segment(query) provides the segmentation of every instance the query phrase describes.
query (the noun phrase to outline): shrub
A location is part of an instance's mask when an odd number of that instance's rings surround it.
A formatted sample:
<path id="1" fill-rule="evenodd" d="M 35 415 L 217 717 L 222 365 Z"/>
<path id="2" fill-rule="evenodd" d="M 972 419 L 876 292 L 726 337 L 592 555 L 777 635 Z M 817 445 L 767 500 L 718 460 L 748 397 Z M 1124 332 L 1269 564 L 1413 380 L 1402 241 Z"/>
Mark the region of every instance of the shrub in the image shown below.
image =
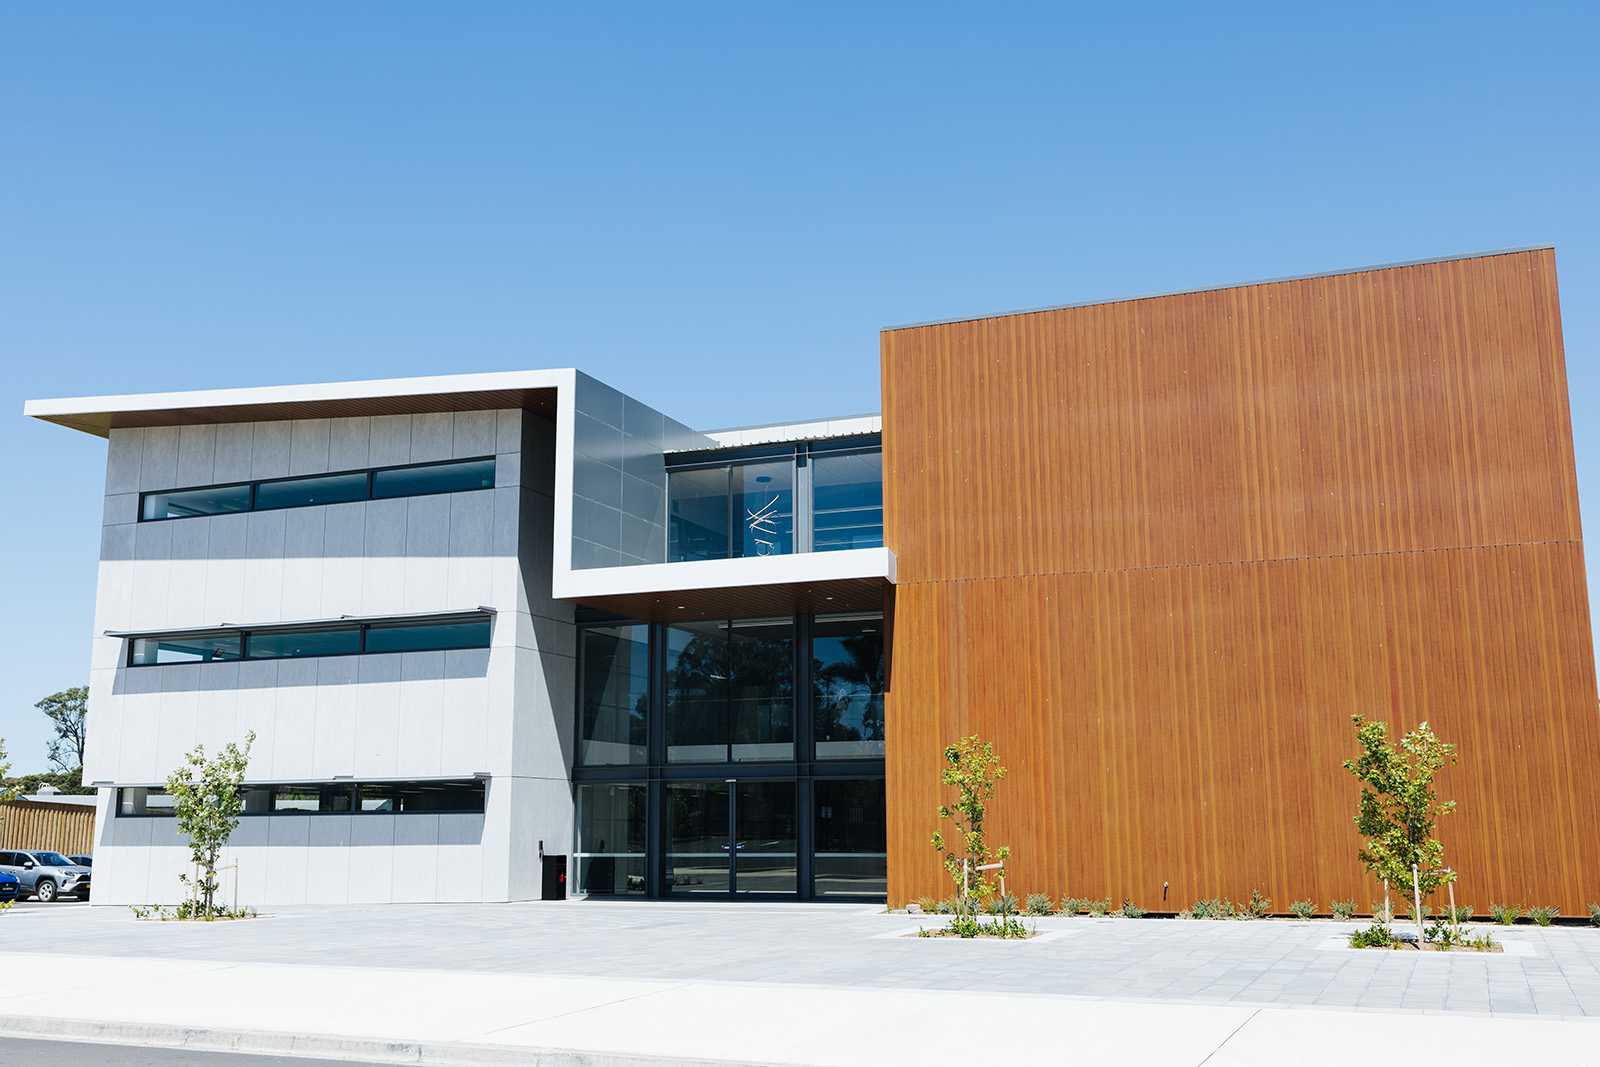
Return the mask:
<path id="1" fill-rule="evenodd" d="M 1248 902 L 1242 902 L 1236 907 L 1240 918 L 1263 919 L 1271 915 L 1271 900 L 1257 889 L 1253 888 Z"/>
<path id="2" fill-rule="evenodd" d="M 1386 925 L 1393 921 L 1394 914 L 1391 902 L 1386 900 L 1380 902 L 1375 900 L 1371 906 L 1371 913 L 1375 923 Z"/>
<path id="3" fill-rule="evenodd" d="M 1394 946 L 1395 938 L 1387 925 L 1375 922 L 1365 929 L 1356 931 L 1349 935 L 1349 942 L 1352 948 L 1385 948 Z"/>
<path id="4" fill-rule="evenodd" d="M 1026 913 L 1031 916 L 1051 915 L 1054 909 L 1051 898 L 1047 894 L 1034 893 L 1027 896 L 1025 904 Z"/>
<path id="5" fill-rule="evenodd" d="M 1424 933 L 1428 943 L 1435 945 L 1441 950 L 1463 949 L 1471 951 L 1493 951 L 1495 944 L 1492 937 L 1487 932 L 1475 935 L 1463 930 L 1441 919 L 1431 924 Z"/>
<path id="6" fill-rule="evenodd" d="M 1527 909 L 1528 915 L 1537 926 L 1544 927 L 1549 927 L 1554 919 L 1560 915 L 1559 907 L 1549 906 L 1534 906 Z"/>
<path id="7" fill-rule="evenodd" d="M 1403 911 L 1408 921 L 1415 922 L 1417 917 L 1413 914 L 1414 908 L 1414 903 L 1409 899 L 1403 902 Z M 1432 910 L 1431 906 L 1424 904 L 1422 907 L 1422 919 L 1425 920 L 1432 916 Z"/>
<path id="8" fill-rule="evenodd" d="M 1337 920 L 1348 920 L 1354 917 L 1357 905 L 1355 900 L 1335 900 L 1330 903 L 1330 911 L 1333 918 Z"/>
<path id="9" fill-rule="evenodd" d="M 1008 916 L 1015 915 L 1018 910 L 1018 901 L 1015 895 L 1007 893 L 994 896 L 987 902 L 986 909 L 990 914 L 1001 916 Z"/>
<path id="10" fill-rule="evenodd" d="M 1456 905 L 1453 914 L 1447 905 L 1445 911 L 1445 917 L 1451 919 L 1456 923 L 1463 923 L 1468 922 L 1473 918 L 1474 912 L 1470 905 Z"/>
<path id="11" fill-rule="evenodd" d="M 1317 908 L 1312 900 L 1297 900 L 1290 903 L 1289 910 L 1296 918 L 1304 920 L 1313 918 Z"/>
<path id="12" fill-rule="evenodd" d="M 1070 896 L 1064 896 L 1061 900 L 1059 906 L 1059 913 L 1063 915 L 1070 916 L 1080 914 L 1083 910 L 1082 906 L 1083 902 L 1078 898 Z"/>
<path id="13" fill-rule="evenodd" d="M 1489 913 L 1494 922 L 1504 926 L 1510 926 L 1515 924 L 1522 914 L 1522 910 L 1516 906 L 1500 904 L 1490 904 Z"/>
<path id="14" fill-rule="evenodd" d="M 1099 917 L 1104 916 L 1108 913 L 1110 906 L 1110 899 L 1101 899 L 1099 900 L 1090 900 L 1083 902 L 1086 906 L 1088 915 Z"/>
<path id="15" fill-rule="evenodd" d="M 1594 903 L 1588 905 L 1590 916 L 1590 921 L 1592 925 L 1600 927 L 1600 904 Z"/>
<path id="16" fill-rule="evenodd" d="M 1197 919 L 1229 919 L 1234 918 L 1236 914 L 1235 907 L 1232 903 L 1222 898 L 1206 898 L 1195 902 L 1190 909 L 1190 914 Z"/>
<path id="17" fill-rule="evenodd" d="M 1196 917 L 1191 909 L 1183 909 L 1176 913 L 1175 918 L 1182 920 L 1191 920 L 1196 918 Z"/>
<path id="18" fill-rule="evenodd" d="M 947 915 L 954 914 L 956 911 L 955 901 L 951 897 L 938 901 L 935 907 L 936 914 Z"/>
<path id="19" fill-rule="evenodd" d="M 919 897 L 912 902 L 920 911 L 926 914 L 932 914 L 936 912 L 937 908 L 937 903 L 931 897 Z"/>
<path id="20" fill-rule="evenodd" d="M 1123 917 L 1133 919 L 1142 918 L 1146 914 L 1145 910 L 1140 907 L 1131 901 L 1125 899 L 1117 912 Z"/>

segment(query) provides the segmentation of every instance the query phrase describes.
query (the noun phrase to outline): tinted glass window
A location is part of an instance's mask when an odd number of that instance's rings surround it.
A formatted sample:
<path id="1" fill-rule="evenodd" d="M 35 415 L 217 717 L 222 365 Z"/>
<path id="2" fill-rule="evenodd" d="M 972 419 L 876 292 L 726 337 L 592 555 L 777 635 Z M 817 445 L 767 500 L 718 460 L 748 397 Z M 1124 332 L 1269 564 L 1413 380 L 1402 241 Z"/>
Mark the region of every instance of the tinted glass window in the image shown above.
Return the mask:
<path id="1" fill-rule="evenodd" d="M 373 475 L 372 494 L 374 498 L 409 496 L 494 488 L 495 462 L 492 458 L 462 462 L 376 471 Z"/>
<path id="2" fill-rule="evenodd" d="M 734 465 L 731 474 L 731 491 L 740 532 L 736 554 L 744 557 L 788 554 L 794 551 L 793 460 L 785 459 L 780 461 Z"/>
<path id="3" fill-rule="evenodd" d="M 260 510 L 307 506 L 362 500 L 367 499 L 367 475 L 363 472 L 331 475 L 307 478 L 259 483 L 256 489 L 255 509 Z"/>
<path id="4" fill-rule="evenodd" d="M 726 625 L 718 621 L 671 626 L 667 631 L 666 729 L 669 762 L 724 762 L 727 758 L 727 704 Z"/>
<path id="5" fill-rule="evenodd" d="M 814 456 L 812 462 L 813 496 L 813 550 L 824 551 L 883 546 L 882 459 L 880 451 L 862 453 Z"/>
<path id="6" fill-rule="evenodd" d="M 478 648 L 488 648 L 490 640 L 490 622 L 486 619 L 462 622 L 433 624 L 423 623 L 370 626 L 367 632 L 364 650 L 368 653 L 390 653 L 394 652 Z"/>
<path id="7" fill-rule="evenodd" d="M 247 511 L 250 507 L 250 485 L 235 485 L 201 489 L 177 490 L 159 493 L 151 493 L 144 496 L 141 517 L 145 520 L 163 519 L 222 514 Z"/>
<path id="8" fill-rule="evenodd" d="M 730 624 L 723 622 L 688 623 L 667 628 L 666 720 L 669 762 L 721 762 L 729 760 L 776 760 L 793 758 L 793 626 L 789 620 L 740 620 Z"/>
<path id="9" fill-rule="evenodd" d="M 273 787 L 271 811 L 275 814 L 298 814 L 349 813 L 352 809 L 353 786 L 348 784 L 325 785 L 313 784 L 309 785 L 285 785 Z"/>
<path id="10" fill-rule="evenodd" d="M 63 867 L 73 865 L 65 856 L 55 852 L 44 851 L 32 853 L 39 865 L 54 867 Z"/>
<path id="11" fill-rule="evenodd" d="M 633 764 L 646 762 L 649 695 L 649 627 L 639 624 L 593 628 L 582 631 L 581 666 L 581 728 L 580 761 L 586 765 Z"/>
<path id="12" fill-rule="evenodd" d="M 793 624 L 789 621 L 738 620 L 732 623 L 729 637 L 727 667 L 733 760 L 786 760 L 794 758 Z"/>
<path id="13" fill-rule="evenodd" d="M 646 888 L 646 786 L 642 784 L 580 785 L 577 792 L 578 850 L 577 886 L 580 892 L 593 896 L 643 894 Z"/>
<path id="14" fill-rule="evenodd" d="M 204 662 L 239 659 L 241 635 L 236 634 L 200 635 L 156 638 L 138 638 L 131 641 L 130 665 L 145 665 Z"/>
<path id="15" fill-rule="evenodd" d="M 360 651 L 360 631 L 356 628 L 272 633 L 250 633 L 246 648 L 247 655 L 252 658 L 275 658 L 337 655 L 354 653 Z"/>
<path id="16" fill-rule="evenodd" d="M 125 816 L 171 816 L 173 812 L 173 798 L 167 795 L 164 790 L 157 788 L 127 787 L 119 789 L 119 813 Z"/>
<path id="17" fill-rule="evenodd" d="M 882 896 L 886 894 L 886 841 L 885 782 L 882 778 L 854 780 L 814 780 L 813 787 L 815 818 L 814 891 L 817 896 Z"/>
<path id="18" fill-rule="evenodd" d="M 730 548 L 729 513 L 729 472 L 727 466 L 701 470 L 674 471 L 669 476 L 668 489 L 669 503 L 668 560 L 674 562 L 728 557 Z"/>
<path id="19" fill-rule="evenodd" d="M 872 614 L 848 616 L 818 616 L 814 623 L 811 660 L 816 749 L 818 759 L 884 756 L 884 697 L 886 686 L 882 616 Z"/>
<path id="20" fill-rule="evenodd" d="M 466 781 L 420 782 L 364 784 L 360 786 L 360 810 L 364 813 L 479 813 L 485 810 L 485 791 L 483 781 Z"/>

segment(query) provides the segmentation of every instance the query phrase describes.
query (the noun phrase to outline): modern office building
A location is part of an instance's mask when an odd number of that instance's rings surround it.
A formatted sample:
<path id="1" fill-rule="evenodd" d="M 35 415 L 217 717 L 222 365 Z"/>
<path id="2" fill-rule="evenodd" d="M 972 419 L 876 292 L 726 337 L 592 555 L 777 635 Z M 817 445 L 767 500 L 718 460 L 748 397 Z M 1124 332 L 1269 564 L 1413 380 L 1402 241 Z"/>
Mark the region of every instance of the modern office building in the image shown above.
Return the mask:
<path id="1" fill-rule="evenodd" d="M 117 903 L 175 900 L 186 860 L 161 783 L 189 749 L 254 735 L 244 816 L 231 848 L 243 901 L 266 903 L 530 899 L 554 890 L 602 896 L 892 900 L 948 891 L 930 846 L 943 745 L 966 733 L 993 739 L 1010 772 L 992 809 L 992 835 L 1012 845 L 1011 887 L 1176 908 L 1205 895 L 1372 899 L 1355 857 L 1351 713 L 1432 724 L 1462 750 L 1441 784 L 1460 804 L 1443 835 L 1467 897 L 1579 906 L 1600 895 L 1600 735 L 1553 251 L 1537 249 L 887 330 L 881 335 L 882 415 L 699 432 L 574 369 L 30 402 L 27 414 L 109 439 L 85 778 L 100 786 L 96 900 Z"/>

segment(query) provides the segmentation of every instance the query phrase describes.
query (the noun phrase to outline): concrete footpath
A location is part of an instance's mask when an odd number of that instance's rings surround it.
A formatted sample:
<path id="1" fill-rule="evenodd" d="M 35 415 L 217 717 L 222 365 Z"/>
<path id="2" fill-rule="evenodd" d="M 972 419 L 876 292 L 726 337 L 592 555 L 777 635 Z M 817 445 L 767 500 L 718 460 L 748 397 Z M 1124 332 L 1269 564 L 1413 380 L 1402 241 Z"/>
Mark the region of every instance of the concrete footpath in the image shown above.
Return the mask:
<path id="1" fill-rule="evenodd" d="M 857 1067 L 888 1064 L 951 1065 L 979 1062 L 1090 1064 L 1320 1065 L 1418 1057 L 1453 1064 L 1600 1064 L 1600 1022 L 1244 1005 L 1215 1005 L 968 991 L 847 988 L 797 984 L 581 977 L 384 968 L 0 952 L 9 979 L 0 992 L 0 1033 L 397 1063 L 582 1065 L 751 1064 Z"/>

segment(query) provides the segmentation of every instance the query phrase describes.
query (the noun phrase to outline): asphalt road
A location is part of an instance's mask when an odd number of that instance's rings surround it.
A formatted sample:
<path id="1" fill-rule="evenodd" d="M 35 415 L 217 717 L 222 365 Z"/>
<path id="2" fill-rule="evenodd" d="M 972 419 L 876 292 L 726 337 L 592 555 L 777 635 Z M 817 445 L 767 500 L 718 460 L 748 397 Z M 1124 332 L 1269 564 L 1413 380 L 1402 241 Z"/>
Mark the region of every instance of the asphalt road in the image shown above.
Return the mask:
<path id="1" fill-rule="evenodd" d="M 76 1067 L 90 1065 L 97 1067 L 320 1067 L 325 1067 L 350 1061 L 315 1060 L 298 1057 L 261 1056 L 236 1053 L 151 1048 L 94 1043 L 64 1042 L 0 1037 L 0 1064 L 64 1064 Z"/>

